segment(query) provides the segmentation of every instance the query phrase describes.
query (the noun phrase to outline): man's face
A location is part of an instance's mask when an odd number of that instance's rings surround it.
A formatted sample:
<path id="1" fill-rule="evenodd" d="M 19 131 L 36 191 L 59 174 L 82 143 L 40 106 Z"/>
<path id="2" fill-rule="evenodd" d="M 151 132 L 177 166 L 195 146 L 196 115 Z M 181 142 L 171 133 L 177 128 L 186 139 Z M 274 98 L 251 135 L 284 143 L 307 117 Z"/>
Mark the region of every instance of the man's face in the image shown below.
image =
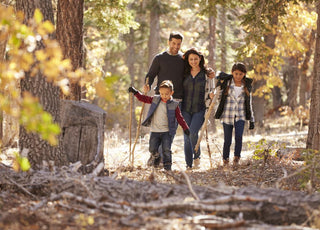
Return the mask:
<path id="1" fill-rule="evenodd" d="M 182 41 L 181 39 L 172 38 L 168 43 L 169 45 L 169 50 L 172 55 L 174 55 L 178 54 L 178 52 L 180 49 Z"/>

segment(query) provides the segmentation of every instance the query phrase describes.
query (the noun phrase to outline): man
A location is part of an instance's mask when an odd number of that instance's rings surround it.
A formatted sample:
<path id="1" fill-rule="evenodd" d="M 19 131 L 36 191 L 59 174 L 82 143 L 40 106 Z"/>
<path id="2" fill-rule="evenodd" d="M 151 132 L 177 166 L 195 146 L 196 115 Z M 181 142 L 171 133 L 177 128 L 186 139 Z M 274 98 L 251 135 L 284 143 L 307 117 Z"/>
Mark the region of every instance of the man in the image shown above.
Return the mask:
<path id="1" fill-rule="evenodd" d="M 149 83 L 144 85 L 143 90 L 146 93 L 150 91 L 150 87 L 153 83 L 156 76 L 158 79 L 157 85 L 155 89 L 155 94 L 159 94 L 159 84 L 165 80 L 169 80 L 174 84 L 174 89 L 173 99 L 179 102 L 179 106 L 181 107 L 181 103 L 183 96 L 184 65 L 183 54 L 180 50 L 183 38 L 183 35 L 178 32 L 171 32 L 169 36 L 168 44 L 168 48 L 167 50 L 156 55 L 153 60 L 146 76 L 146 81 L 144 81 Z M 159 166 L 161 159 L 162 151 L 160 145 L 159 151 L 160 157 L 155 159 L 151 156 L 148 161 L 148 165 Z M 209 78 L 215 78 L 215 72 L 209 68 Z M 177 129 L 178 124 L 176 124 Z M 174 135 L 172 139 L 173 142 Z"/>
<path id="2" fill-rule="evenodd" d="M 176 32 L 172 32 L 169 37 L 168 44 L 169 48 L 165 51 L 156 55 L 153 60 L 148 72 L 146 76 L 148 79 L 148 83 L 144 87 L 144 92 L 148 92 L 150 89 L 150 87 L 154 81 L 155 77 L 158 77 L 158 82 L 155 90 L 155 94 L 159 94 L 159 84 L 165 80 L 169 80 L 173 83 L 175 90 L 174 95 L 173 93 L 173 98 L 180 102 L 181 102 L 183 94 L 182 85 L 183 81 L 184 69 L 184 62 L 182 57 L 183 53 L 180 50 L 181 45 L 183 37 L 180 33 Z"/>

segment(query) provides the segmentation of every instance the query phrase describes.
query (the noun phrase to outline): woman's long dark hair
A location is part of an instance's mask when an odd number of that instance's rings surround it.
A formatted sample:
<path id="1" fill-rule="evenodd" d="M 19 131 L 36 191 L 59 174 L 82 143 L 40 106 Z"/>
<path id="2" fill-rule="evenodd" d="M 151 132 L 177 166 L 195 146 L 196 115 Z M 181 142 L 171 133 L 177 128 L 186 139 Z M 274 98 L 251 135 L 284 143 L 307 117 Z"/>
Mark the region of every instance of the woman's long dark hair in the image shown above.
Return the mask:
<path id="1" fill-rule="evenodd" d="M 185 52 L 183 56 L 185 65 L 185 74 L 190 74 L 191 70 L 191 67 L 188 60 L 189 55 L 192 54 L 198 55 L 200 57 L 200 61 L 199 65 L 201 70 L 204 70 L 207 75 L 207 68 L 205 66 L 205 62 L 204 57 L 200 51 L 199 51 L 195 48 L 191 48 Z"/>

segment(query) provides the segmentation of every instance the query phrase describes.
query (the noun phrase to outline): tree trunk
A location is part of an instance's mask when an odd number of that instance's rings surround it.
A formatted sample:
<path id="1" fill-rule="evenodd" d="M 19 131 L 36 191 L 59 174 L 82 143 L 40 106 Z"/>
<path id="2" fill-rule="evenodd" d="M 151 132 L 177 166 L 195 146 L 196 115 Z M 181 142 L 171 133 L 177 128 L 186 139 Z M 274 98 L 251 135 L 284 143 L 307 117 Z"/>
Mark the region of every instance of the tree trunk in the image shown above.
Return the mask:
<path id="1" fill-rule="evenodd" d="M 226 9 L 222 4 L 220 12 L 220 22 L 221 40 L 221 71 L 226 72 L 227 70 L 227 49 L 226 32 L 226 24 L 227 20 L 226 13 Z"/>
<path id="2" fill-rule="evenodd" d="M 51 83 L 46 81 L 45 77 L 40 73 L 33 77 L 31 77 L 29 72 L 25 72 L 25 78 L 20 81 L 21 89 L 21 93 L 29 92 L 34 96 L 38 98 L 44 110 L 50 113 L 53 117 L 53 121 L 59 123 L 60 117 L 59 118 L 60 102 L 60 89 Z M 43 161 L 54 161 L 56 165 L 61 165 L 66 162 L 65 158 L 62 154 L 60 148 L 54 147 L 47 142 L 41 139 L 39 135 L 34 133 L 28 133 L 21 125 L 19 136 L 19 146 L 21 151 L 25 149 L 29 149 L 28 158 L 32 167 L 36 169 L 40 167 Z M 39 8 L 43 15 L 45 20 L 49 20 L 50 22 L 54 23 L 52 4 L 50 0 L 32 1 L 34 0 L 16 0 L 16 9 L 23 11 L 25 16 L 25 23 L 27 23 L 28 19 L 32 18 L 36 8 Z M 37 50 L 44 46 L 41 41 L 38 45 Z"/>
<path id="3" fill-rule="evenodd" d="M 317 22 L 316 45 L 314 57 L 314 66 L 313 83 L 311 96 L 310 115 L 308 134 L 306 146 L 307 150 L 308 149 L 320 150 L 320 2 L 317 2 L 316 5 L 317 13 L 318 17 Z"/>
<path id="4" fill-rule="evenodd" d="M 57 39 L 62 49 L 65 58 L 69 58 L 71 61 L 74 70 L 78 68 L 83 67 L 84 54 L 83 45 L 83 14 L 84 0 L 68 0 L 70 1 L 62 0 L 58 0 L 57 21 L 57 28 L 56 33 Z M 74 100 L 78 101 L 81 100 L 81 87 L 77 81 L 71 81 L 70 84 L 70 95 L 65 97 L 65 99 Z"/>
<path id="5" fill-rule="evenodd" d="M 265 97 L 260 97 L 254 96 L 253 99 L 253 104 L 255 115 L 254 114 L 255 118 L 256 121 L 259 126 L 263 126 L 263 122 L 265 110 L 266 105 L 265 107 L 266 102 L 264 98 Z M 272 33 L 269 33 L 264 35 L 265 41 L 265 45 L 271 49 L 275 49 L 275 40 L 277 35 Z M 254 83 L 254 89 L 258 89 L 260 87 L 266 84 L 266 80 L 262 79 Z M 278 15 L 274 15 L 271 20 L 271 27 L 276 26 L 278 22 Z M 266 77 L 270 74 L 266 71 L 262 71 L 264 72 L 260 73 L 261 75 Z M 267 58 L 266 63 L 270 63 L 270 59 L 271 61 L 272 57 L 270 54 Z"/>
<path id="6" fill-rule="evenodd" d="M 2 40 L 0 40 L 0 59 L 2 62 L 5 58 L 5 53 L 7 41 L 7 38 L 6 38 Z M 4 112 L 2 111 L 0 111 L 0 140 L 3 140 L 3 128 L 4 116 Z M 0 37 L 3 37 L 2 34 L 1 30 L 0 33 Z"/>
<path id="7" fill-rule="evenodd" d="M 216 68 L 215 58 L 216 42 L 216 36 L 215 38 L 216 30 L 216 20 L 215 16 L 210 16 L 209 19 L 209 50 L 208 63 L 208 67 L 210 67 L 214 69 Z"/>
<path id="8" fill-rule="evenodd" d="M 159 6 L 155 5 L 151 8 L 150 15 L 150 33 L 148 43 L 148 65 L 150 66 L 155 55 L 159 52 L 160 34 L 160 21 Z"/>
<path id="9" fill-rule="evenodd" d="M 296 108 L 297 104 L 298 87 L 299 79 L 299 70 L 297 65 L 298 65 L 296 57 L 290 57 L 288 61 L 288 63 L 285 73 L 284 71 L 284 76 L 287 80 L 286 81 L 286 85 L 288 93 L 286 103 L 289 106 L 294 110 Z"/>
<path id="10" fill-rule="evenodd" d="M 308 81 L 307 72 L 309 68 L 309 64 L 311 56 L 313 52 L 313 50 L 315 39 L 316 30 L 311 30 L 311 32 L 308 40 L 307 51 L 306 51 L 304 60 L 301 68 L 300 81 L 299 101 L 299 105 L 306 106 L 307 94 L 307 83 Z"/>

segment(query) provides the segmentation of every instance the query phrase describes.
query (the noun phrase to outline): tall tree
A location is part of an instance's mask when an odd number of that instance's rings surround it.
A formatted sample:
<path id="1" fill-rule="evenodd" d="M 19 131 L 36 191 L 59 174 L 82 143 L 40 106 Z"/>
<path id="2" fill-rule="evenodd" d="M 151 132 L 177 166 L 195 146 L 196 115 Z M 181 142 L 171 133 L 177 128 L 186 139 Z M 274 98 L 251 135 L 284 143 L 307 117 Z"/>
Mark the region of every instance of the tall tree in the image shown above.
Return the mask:
<path id="1" fill-rule="evenodd" d="M 59 0 L 57 8 L 57 22 L 56 37 L 62 49 L 65 58 L 70 58 L 74 71 L 75 70 L 83 66 L 84 61 L 83 38 L 83 20 L 84 0 Z M 81 87 L 78 80 L 71 80 L 70 85 L 70 95 L 66 96 L 66 99 L 69 99 L 79 101 L 81 98 Z"/>
<path id="2" fill-rule="evenodd" d="M 39 71 L 34 77 L 30 72 L 26 72 L 24 79 L 22 79 L 20 83 L 21 89 L 21 95 L 23 96 L 25 92 L 28 92 L 39 99 L 40 103 L 45 111 L 49 112 L 52 116 L 54 121 L 58 123 L 60 119 L 59 115 L 60 101 L 60 89 L 51 82 L 47 82 L 43 74 Z M 28 158 L 33 168 L 39 168 L 44 160 L 48 161 L 52 160 L 57 165 L 61 165 L 66 161 L 59 148 L 52 146 L 46 141 L 43 140 L 38 134 L 27 132 L 25 128 L 21 125 L 19 136 L 19 144 L 20 150 L 29 149 Z M 34 1 L 32 0 L 16 0 L 16 9 L 24 12 L 25 22 L 27 25 L 29 21 L 33 16 L 36 8 L 40 9 L 44 19 L 54 23 L 54 18 L 51 0 Z M 37 42 L 37 50 L 44 48 L 44 44 L 41 42 Z"/>
<path id="3" fill-rule="evenodd" d="M 314 64 L 313 83 L 311 97 L 310 116 L 308 134 L 306 146 L 307 149 L 313 149 L 319 151 L 320 149 L 320 2 L 316 0 L 316 9 L 318 17 L 317 21 L 316 44 L 315 52 L 314 57 Z"/>

